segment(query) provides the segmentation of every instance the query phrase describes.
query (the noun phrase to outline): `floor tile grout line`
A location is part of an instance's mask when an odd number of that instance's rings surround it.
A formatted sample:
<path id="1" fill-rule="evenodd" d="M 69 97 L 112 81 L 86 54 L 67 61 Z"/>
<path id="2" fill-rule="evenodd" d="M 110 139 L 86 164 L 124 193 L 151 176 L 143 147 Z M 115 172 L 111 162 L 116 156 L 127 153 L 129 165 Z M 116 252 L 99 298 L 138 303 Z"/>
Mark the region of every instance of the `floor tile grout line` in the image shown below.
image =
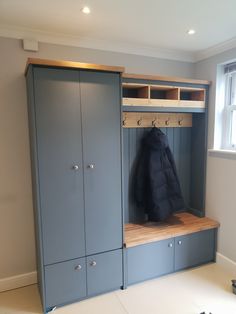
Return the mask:
<path id="1" fill-rule="evenodd" d="M 122 307 L 124 309 L 125 313 L 129 314 L 129 313 L 125 306 L 122 302 L 120 298 L 118 293 L 116 292 L 115 291 L 115 295 L 118 300 L 118 301 Z"/>

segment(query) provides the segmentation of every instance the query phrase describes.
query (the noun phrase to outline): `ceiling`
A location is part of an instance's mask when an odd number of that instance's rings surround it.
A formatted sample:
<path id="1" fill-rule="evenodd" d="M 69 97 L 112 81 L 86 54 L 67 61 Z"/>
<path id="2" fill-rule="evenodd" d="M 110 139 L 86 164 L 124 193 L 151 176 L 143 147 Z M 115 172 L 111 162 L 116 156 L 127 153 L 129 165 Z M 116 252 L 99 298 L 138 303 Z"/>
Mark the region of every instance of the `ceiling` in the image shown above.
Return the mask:
<path id="1" fill-rule="evenodd" d="M 33 38 L 40 41 L 66 44 L 84 47 L 125 52 L 137 54 L 189 61 L 195 61 L 236 46 L 236 0 L 230 0 L 145 0 L 39 0 L 0 0 L 0 36 L 20 38 Z M 92 11 L 87 16 L 81 12 L 82 5 L 88 5 Z M 196 34 L 191 36 L 186 33 L 189 28 L 196 29 Z"/>

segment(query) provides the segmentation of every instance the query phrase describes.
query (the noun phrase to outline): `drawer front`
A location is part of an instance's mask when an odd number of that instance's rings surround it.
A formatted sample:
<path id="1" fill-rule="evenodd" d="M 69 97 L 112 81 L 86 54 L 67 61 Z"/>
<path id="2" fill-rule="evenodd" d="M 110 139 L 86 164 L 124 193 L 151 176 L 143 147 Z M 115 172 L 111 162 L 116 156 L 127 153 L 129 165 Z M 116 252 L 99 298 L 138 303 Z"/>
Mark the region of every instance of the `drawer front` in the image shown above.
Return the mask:
<path id="1" fill-rule="evenodd" d="M 62 304 L 71 302 L 86 297 L 86 267 L 85 258 L 81 258 L 75 260 L 69 261 L 47 266 L 45 268 L 45 279 L 46 301 L 46 308 L 48 308 Z"/>
<path id="2" fill-rule="evenodd" d="M 174 267 L 174 239 L 170 239 L 166 240 L 160 241 L 157 242 L 138 246 L 127 249 L 127 261 L 128 267 L 127 271 L 128 275 L 128 285 L 137 282 L 141 281 L 169 273 L 173 271 Z"/>
<path id="3" fill-rule="evenodd" d="M 176 237 L 175 240 L 175 270 L 178 270 L 198 265 L 209 262 L 214 260 L 215 256 L 215 229 L 203 231 L 184 236 Z"/>
<path id="4" fill-rule="evenodd" d="M 123 282 L 122 281 L 123 276 L 122 267 L 122 250 L 114 250 L 116 251 L 105 252 L 107 253 L 98 254 L 87 257 L 87 278 L 88 296 L 96 295 L 97 294 L 108 291 L 118 289 L 122 286 Z"/>

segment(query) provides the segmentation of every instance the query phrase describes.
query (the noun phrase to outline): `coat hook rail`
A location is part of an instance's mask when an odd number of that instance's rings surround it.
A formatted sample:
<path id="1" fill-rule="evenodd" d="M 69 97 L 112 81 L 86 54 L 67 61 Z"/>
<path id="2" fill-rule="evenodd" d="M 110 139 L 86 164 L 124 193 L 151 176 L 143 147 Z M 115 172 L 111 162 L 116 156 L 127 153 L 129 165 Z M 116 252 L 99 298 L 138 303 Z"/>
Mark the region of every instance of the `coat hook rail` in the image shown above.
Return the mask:
<path id="1" fill-rule="evenodd" d="M 126 128 L 142 128 L 149 127 L 147 128 L 154 127 L 192 127 L 192 114 L 190 113 L 153 113 L 127 112 L 123 112 L 123 127 Z"/>

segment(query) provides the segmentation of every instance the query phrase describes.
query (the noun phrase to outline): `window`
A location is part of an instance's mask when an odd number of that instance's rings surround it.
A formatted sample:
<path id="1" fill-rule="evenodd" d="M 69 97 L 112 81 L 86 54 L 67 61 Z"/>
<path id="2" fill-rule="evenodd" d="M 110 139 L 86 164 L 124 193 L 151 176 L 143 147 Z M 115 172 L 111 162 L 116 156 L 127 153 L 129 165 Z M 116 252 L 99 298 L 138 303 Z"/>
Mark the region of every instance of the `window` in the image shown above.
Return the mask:
<path id="1" fill-rule="evenodd" d="M 224 98 L 224 102 L 223 117 L 224 117 L 222 145 L 224 149 L 227 149 L 236 150 L 236 61 L 235 63 L 231 63 L 224 66 L 225 93 Z"/>

